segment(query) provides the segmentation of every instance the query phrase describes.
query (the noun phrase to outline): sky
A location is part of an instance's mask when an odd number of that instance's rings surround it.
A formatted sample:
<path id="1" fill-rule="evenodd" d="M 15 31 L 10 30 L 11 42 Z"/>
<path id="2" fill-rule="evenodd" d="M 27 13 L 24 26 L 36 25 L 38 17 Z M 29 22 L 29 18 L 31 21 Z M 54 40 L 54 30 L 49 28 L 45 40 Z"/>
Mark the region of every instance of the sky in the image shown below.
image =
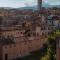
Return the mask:
<path id="1" fill-rule="evenodd" d="M 60 5 L 60 0 L 43 0 L 44 2 L 49 4 L 52 5 Z"/>
<path id="2" fill-rule="evenodd" d="M 20 7 L 31 6 L 37 5 L 37 0 L 0 0 L 0 7 L 12 7 L 16 8 Z M 60 4 L 60 0 L 43 0 L 43 2 L 53 5 L 59 5 Z"/>
<path id="3" fill-rule="evenodd" d="M 0 0 L 0 7 L 12 7 L 16 8 L 20 7 L 31 6 L 37 5 L 36 1 L 37 3 L 37 0 Z"/>

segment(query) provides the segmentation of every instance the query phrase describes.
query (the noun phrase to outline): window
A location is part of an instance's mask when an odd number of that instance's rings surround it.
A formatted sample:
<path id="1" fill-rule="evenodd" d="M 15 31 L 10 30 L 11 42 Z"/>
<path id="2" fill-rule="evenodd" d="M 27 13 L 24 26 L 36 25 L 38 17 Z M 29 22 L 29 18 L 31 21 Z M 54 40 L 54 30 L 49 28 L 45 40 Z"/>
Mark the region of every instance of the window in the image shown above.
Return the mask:
<path id="1" fill-rule="evenodd" d="M 45 27 L 41 27 L 41 30 L 45 30 L 46 28 Z"/>
<path id="2" fill-rule="evenodd" d="M 29 47 L 28 46 L 29 50 L 33 48 L 30 46 Z"/>
<path id="3" fill-rule="evenodd" d="M 5 60 L 8 60 L 8 54 L 5 54 Z"/>
<path id="4" fill-rule="evenodd" d="M 42 32 L 42 37 L 44 34 L 44 32 Z"/>
<path id="5" fill-rule="evenodd" d="M 16 47 L 16 45 L 13 46 Z"/>
<path id="6" fill-rule="evenodd" d="M 58 43 L 59 45 L 59 49 L 60 47 L 60 39 Z"/>
<path id="7" fill-rule="evenodd" d="M 19 56 L 23 55 L 21 53 L 21 52 L 21 50 Z"/>
<path id="8" fill-rule="evenodd" d="M 24 48 L 23 52 L 25 53 L 26 51 Z"/>
<path id="9" fill-rule="evenodd" d="M 4 47 L 7 48 L 7 46 Z"/>
<path id="10" fill-rule="evenodd" d="M 37 36 L 39 36 L 39 33 L 37 33 Z"/>
<path id="11" fill-rule="evenodd" d="M 31 43 L 31 40 L 29 40 L 29 43 Z"/>
<path id="12" fill-rule="evenodd" d="M 19 35 L 19 32 L 18 33 Z"/>
<path id="13" fill-rule="evenodd" d="M 11 44 L 9 47 L 12 48 Z"/>
<path id="14" fill-rule="evenodd" d="M 21 33 L 22 35 L 22 32 Z"/>
<path id="15" fill-rule="evenodd" d="M 24 42 L 25 46 L 27 43 L 27 41 L 25 39 Z"/>
<path id="16" fill-rule="evenodd" d="M 36 36 L 36 33 L 33 33 L 33 36 Z"/>

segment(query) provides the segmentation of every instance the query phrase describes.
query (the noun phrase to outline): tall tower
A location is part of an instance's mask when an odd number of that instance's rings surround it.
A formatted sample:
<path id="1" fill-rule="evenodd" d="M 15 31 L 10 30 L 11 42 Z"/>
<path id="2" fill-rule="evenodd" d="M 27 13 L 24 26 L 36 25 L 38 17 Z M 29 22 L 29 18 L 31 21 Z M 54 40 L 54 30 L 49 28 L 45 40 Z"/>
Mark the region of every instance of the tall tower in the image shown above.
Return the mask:
<path id="1" fill-rule="evenodd" d="M 42 8 L 42 0 L 38 0 L 38 10 L 41 10 Z"/>

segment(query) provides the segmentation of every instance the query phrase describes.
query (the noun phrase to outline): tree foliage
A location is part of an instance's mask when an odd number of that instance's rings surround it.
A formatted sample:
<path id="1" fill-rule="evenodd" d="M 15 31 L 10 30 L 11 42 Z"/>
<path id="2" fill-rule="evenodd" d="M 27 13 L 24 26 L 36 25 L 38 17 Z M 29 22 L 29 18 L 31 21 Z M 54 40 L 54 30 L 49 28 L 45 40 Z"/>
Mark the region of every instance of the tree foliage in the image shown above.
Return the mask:
<path id="1" fill-rule="evenodd" d="M 50 34 L 48 37 L 48 38 L 47 42 L 48 40 L 47 47 L 48 45 L 47 50 L 48 51 L 45 51 L 46 54 L 42 55 L 41 59 L 39 60 L 56 60 L 56 40 L 57 36 L 60 36 L 60 31 L 59 30 L 54 32 L 52 33 L 54 34 Z M 43 52 L 43 53 L 44 53 L 45 52 Z"/>

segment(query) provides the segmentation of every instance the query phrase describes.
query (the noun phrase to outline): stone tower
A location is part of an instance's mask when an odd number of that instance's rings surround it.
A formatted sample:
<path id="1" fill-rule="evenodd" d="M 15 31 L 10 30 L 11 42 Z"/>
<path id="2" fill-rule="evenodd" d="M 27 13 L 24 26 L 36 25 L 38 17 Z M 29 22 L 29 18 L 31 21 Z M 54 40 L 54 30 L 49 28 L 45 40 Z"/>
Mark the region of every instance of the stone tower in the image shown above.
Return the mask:
<path id="1" fill-rule="evenodd" d="M 41 10 L 42 8 L 42 0 L 38 0 L 38 10 Z"/>

